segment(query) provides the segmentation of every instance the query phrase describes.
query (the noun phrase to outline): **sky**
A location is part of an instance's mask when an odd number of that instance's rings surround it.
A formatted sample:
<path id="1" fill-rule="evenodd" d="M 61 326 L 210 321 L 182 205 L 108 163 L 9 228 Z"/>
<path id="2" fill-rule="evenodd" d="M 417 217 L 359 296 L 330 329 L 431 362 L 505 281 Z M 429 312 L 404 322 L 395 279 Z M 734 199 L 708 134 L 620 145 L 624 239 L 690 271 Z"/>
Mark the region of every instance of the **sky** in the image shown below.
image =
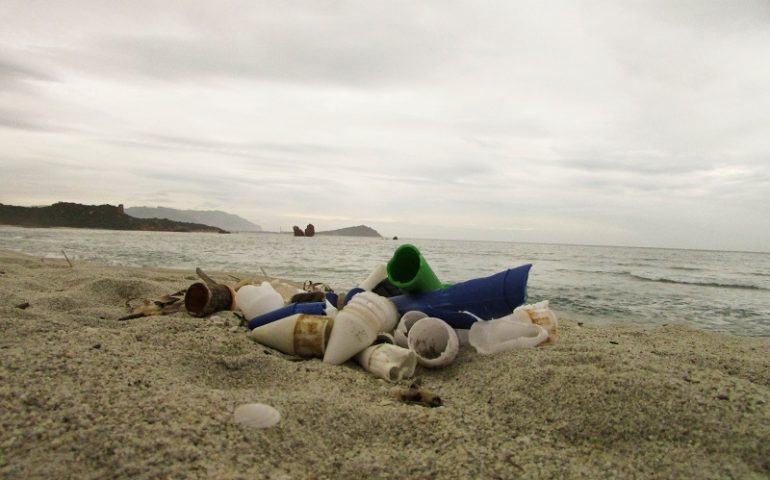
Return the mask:
<path id="1" fill-rule="evenodd" d="M 45 205 L 59 201 L 228 211 L 274 231 L 313 223 L 318 231 L 366 224 L 385 236 L 762 251 L 770 251 L 770 6 L 768 0 L 426 1 L 212 1 L 3 0 L 0 4 L 0 204 Z"/>

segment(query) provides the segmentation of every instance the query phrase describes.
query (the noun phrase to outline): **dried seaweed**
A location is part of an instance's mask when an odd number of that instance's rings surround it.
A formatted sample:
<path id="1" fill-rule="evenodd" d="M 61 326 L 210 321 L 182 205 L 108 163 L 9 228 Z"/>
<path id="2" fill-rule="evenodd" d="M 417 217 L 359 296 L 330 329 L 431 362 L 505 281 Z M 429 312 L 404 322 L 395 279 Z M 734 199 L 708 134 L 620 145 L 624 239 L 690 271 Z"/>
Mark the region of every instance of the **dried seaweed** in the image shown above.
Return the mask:
<path id="1" fill-rule="evenodd" d="M 416 381 L 411 384 L 409 388 L 399 390 L 397 396 L 400 401 L 411 404 L 417 404 L 428 408 L 438 407 L 443 405 L 442 399 L 436 394 L 431 391 L 420 386 L 418 381 Z"/>

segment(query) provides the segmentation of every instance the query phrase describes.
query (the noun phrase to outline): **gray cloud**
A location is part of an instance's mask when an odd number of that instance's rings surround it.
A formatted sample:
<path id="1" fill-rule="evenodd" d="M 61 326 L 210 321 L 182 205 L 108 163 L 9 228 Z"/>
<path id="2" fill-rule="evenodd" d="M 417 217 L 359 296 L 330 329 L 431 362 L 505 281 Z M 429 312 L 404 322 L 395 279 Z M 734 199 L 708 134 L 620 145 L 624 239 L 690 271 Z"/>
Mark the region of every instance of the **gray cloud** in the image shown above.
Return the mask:
<path id="1" fill-rule="evenodd" d="M 0 79 L 23 81 L 26 80 L 49 81 L 54 81 L 55 77 L 51 74 L 47 73 L 27 62 L 21 62 L 0 50 Z"/>
<path id="2" fill-rule="evenodd" d="M 319 218 L 318 228 L 334 228 L 374 220 L 403 235 L 487 238 L 505 240 L 584 242 L 756 249 L 769 244 L 770 221 L 760 208 L 769 196 L 770 67 L 761 61 L 770 47 L 766 28 L 770 7 L 765 1 L 609 2 L 426 2 L 211 2 L 139 0 L 120 4 L 83 0 L 41 8 L 32 0 L 7 0 L 4 6 L 14 19 L 0 31 L 0 139 L 3 143 L 0 190 L 6 203 L 68 200 L 98 203 L 159 204 L 182 208 L 217 208 L 239 213 L 270 229 Z M 733 239 L 705 234 L 715 229 L 743 232 Z"/>
<path id="3" fill-rule="evenodd" d="M 2 127 L 19 130 L 37 132 L 70 132 L 75 130 L 62 126 L 50 124 L 26 112 L 16 110 L 12 110 L 0 108 L 0 129 Z"/>
<path id="4" fill-rule="evenodd" d="M 397 10 L 352 2 L 343 2 L 322 7 L 312 2 L 299 7 L 281 2 L 271 7 L 282 13 L 279 24 L 274 20 L 275 12 L 265 5 L 244 19 L 239 16 L 240 10 L 217 9 L 212 18 L 197 18 L 201 13 L 187 15 L 185 23 L 174 32 L 136 34 L 131 31 L 106 33 L 72 44 L 69 48 L 51 47 L 48 51 L 63 64 L 72 65 L 87 72 L 124 76 L 142 75 L 166 81 L 194 82 L 227 78 L 238 78 L 250 81 L 269 81 L 337 85 L 352 87 L 411 83 L 418 79 L 436 79 L 440 67 L 457 54 L 457 38 L 442 24 L 429 25 L 432 12 L 414 7 L 413 15 L 403 16 Z"/>
<path id="5" fill-rule="evenodd" d="M 45 67 L 36 66 L 35 62 L 17 60 L 16 55 L 10 55 L 0 40 L 0 92 L 19 92 L 23 93 L 33 91 L 35 87 L 35 82 L 49 82 L 56 81 L 55 75 L 51 72 L 47 72 Z"/>

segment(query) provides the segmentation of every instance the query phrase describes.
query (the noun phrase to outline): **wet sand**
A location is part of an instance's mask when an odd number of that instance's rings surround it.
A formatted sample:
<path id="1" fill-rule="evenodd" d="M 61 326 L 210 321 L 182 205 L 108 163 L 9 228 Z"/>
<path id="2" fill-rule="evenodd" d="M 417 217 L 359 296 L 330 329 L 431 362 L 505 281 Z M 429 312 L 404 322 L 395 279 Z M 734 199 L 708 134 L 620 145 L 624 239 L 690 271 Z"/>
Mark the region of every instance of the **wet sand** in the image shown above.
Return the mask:
<path id="1" fill-rule="evenodd" d="M 296 361 L 251 341 L 233 312 L 221 312 L 209 318 L 193 318 L 184 313 L 117 321 L 128 312 L 127 299 L 156 298 L 185 288 L 197 279 L 192 264 L 189 271 L 112 267 L 37 258 L 0 250 L 0 478 L 245 478 L 770 478 L 770 340 L 706 332 L 674 325 L 648 329 L 632 326 L 581 326 L 563 315 L 556 342 L 534 349 L 512 351 L 485 357 L 465 347 L 451 367 L 433 371 L 417 367 L 423 386 L 441 396 L 444 406 L 433 408 L 399 402 L 395 394 L 409 383 L 391 384 L 370 375 L 352 362 L 337 367 L 314 360 Z M 233 408 L 254 401 L 277 407 L 284 419 L 274 428 L 257 430 L 233 423 Z M 212 273 L 216 280 L 233 283 L 228 275 Z M 240 278 L 256 272 L 232 273 Z"/>

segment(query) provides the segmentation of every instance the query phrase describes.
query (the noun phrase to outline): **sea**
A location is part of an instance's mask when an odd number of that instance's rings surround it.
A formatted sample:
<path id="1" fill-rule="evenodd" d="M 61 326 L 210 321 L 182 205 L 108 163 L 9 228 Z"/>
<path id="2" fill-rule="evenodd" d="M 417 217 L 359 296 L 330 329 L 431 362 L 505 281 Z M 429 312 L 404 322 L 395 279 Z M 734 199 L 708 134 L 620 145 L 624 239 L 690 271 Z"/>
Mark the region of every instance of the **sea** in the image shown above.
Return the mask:
<path id="1" fill-rule="evenodd" d="M 452 283 L 486 276 L 527 263 L 532 263 L 528 286 L 528 302 L 548 300 L 552 308 L 561 315 L 586 324 L 628 323 L 646 326 L 682 324 L 744 336 L 770 336 L 770 253 L 691 250 L 676 249 L 404 238 L 399 240 L 362 237 L 317 236 L 308 238 L 276 233 L 238 233 L 226 234 L 147 232 L 54 228 L 44 229 L 0 226 L 0 247 L 46 258 L 63 258 L 64 251 L 71 260 L 140 267 L 165 267 L 193 271 L 197 266 L 207 271 L 223 271 L 254 276 L 264 274 L 300 282 L 322 282 L 338 292 L 346 291 L 365 279 L 373 269 L 389 260 L 397 247 L 405 242 L 416 245 L 441 282 Z"/>

